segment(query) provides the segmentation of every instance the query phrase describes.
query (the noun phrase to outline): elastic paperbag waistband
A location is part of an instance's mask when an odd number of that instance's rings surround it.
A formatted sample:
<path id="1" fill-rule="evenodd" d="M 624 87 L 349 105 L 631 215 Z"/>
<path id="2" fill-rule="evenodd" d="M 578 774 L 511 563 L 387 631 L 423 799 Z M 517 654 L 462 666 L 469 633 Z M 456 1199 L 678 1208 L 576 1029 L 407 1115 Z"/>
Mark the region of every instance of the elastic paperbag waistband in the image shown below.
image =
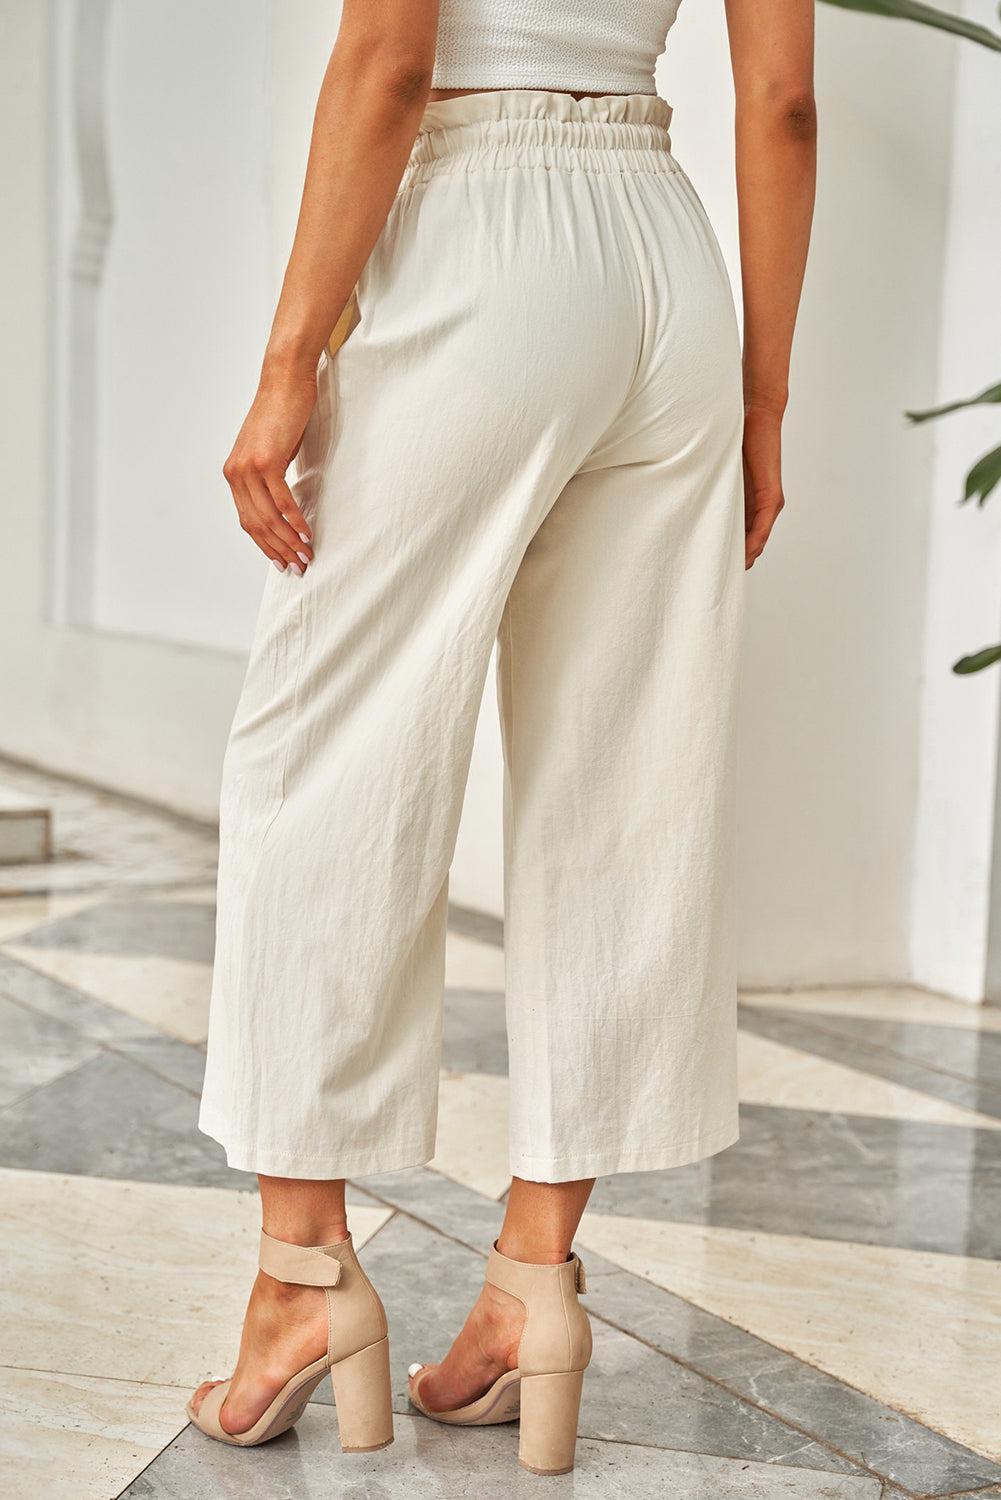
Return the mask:
<path id="1" fill-rule="evenodd" d="M 459 170 L 464 167 L 551 164 L 580 165 L 595 170 L 674 170 L 668 130 L 672 111 L 658 95 L 614 95 L 577 99 L 570 94 L 538 90 L 499 90 L 433 102 L 427 105 L 403 182 L 425 179 L 433 169 Z"/>

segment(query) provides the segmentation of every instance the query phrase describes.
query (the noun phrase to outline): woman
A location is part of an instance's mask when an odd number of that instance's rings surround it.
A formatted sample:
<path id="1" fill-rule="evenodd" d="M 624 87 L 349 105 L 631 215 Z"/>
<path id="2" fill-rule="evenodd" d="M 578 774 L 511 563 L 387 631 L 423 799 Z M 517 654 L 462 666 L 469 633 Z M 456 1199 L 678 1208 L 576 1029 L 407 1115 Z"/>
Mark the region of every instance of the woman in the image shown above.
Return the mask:
<path id="1" fill-rule="evenodd" d="M 568 7 L 536 0 L 375 0 L 348 0 L 319 99 L 299 224 L 256 396 L 225 469 L 242 525 L 273 564 L 224 770 L 218 940 L 202 1127 L 225 1145 L 231 1165 L 259 1173 L 265 1235 L 233 1379 L 199 1387 L 189 1411 L 214 1438 L 249 1445 L 286 1430 L 330 1367 L 343 1446 L 368 1450 L 392 1439 L 385 1312 L 350 1247 L 343 1177 L 413 1167 L 433 1156 L 448 873 L 481 691 L 496 638 L 505 753 L 506 921 L 512 1188 L 481 1296 L 441 1364 L 411 1367 L 411 1402 L 437 1420 L 474 1424 L 521 1417 L 521 1462 L 542 1473 L 569 1469 L 590 1338 L 573 1238 L 596 1175 L 679 1166 L 725 1148 L 737 1138 L 731 867 L 732 722 L 743 583 L 781 509 L 780 429 L 813 200 L 812 0 L 727 0 L 734 75 L 744 314 L 743 369 L 726 272 L 700 203 L 674 159 L 652 74 L 678 0 Z"/>

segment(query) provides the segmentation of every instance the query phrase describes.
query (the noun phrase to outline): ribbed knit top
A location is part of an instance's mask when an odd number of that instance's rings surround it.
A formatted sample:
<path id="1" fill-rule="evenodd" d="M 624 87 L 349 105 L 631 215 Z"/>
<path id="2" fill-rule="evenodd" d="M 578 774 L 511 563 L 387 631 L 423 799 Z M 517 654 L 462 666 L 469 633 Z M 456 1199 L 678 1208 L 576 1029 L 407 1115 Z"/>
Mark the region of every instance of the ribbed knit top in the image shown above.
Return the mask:
<path id="1" fill-rule="evenodd" d="M 433 88 L 518 88 L 618 94 L 655 93 L 654 69 L 681 0 L 546 0 L 441 0 Z"/>

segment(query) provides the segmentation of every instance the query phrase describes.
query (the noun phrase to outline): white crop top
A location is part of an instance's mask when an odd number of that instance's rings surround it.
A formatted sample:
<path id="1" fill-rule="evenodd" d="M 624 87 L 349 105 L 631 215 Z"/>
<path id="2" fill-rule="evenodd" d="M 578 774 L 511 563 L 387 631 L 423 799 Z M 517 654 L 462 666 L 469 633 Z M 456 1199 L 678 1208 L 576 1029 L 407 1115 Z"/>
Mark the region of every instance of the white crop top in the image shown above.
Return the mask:
<path id="1" fill-rule="evenodd" d="M 681 2 L 678 0 L 566 0 L 441 0 L 433 88 L 535 88 L 597 93 L 655 93 L 654 68 Z"/>

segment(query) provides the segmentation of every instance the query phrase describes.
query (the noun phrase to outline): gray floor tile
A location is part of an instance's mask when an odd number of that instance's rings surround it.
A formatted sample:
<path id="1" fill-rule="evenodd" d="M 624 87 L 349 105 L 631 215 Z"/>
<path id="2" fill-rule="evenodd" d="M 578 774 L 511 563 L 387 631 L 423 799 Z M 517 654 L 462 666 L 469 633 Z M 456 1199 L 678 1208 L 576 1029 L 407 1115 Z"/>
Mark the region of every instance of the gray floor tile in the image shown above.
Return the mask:
<path id="1" fill-rule="evenodd" d="M 724 1383 L 733 1394 L 790 1420 L 790 1462 L 808 1467 L 814 1442 L 819 1453 L 837 1452 L 886 1476 L 916 1495 L 938 1495 L 1001 1481 L 1001 1467 L 717 1317 L 586 1250 L 583 1254 L 589 1287 L 586 1305 L 590 1312 L 689 1366 L 697 1373 Z M 407 1213 L 413 1213 L 458 1240 L 484 1253 L 499 1229 L 503 1210 L 470 1190 L 423 1168 L 404 1173 L 382 1175 L 362 1183 Z M 413 1358 L 427 1358 L 418 1348 Z"/>
<path id="2" fill-rule="evenodd" d="M 750 1404 L 740 1400 L 705 1378 L 596 1319 L 594 1325 L 594 1361 L 589 1371 L 581 1414 L 581 1432 L 593 1437 L 831 1472 L 858 1473 L 857 1466 Z"/>
<path id="3" fill-rule="evenodd" d="M 138 956 L 160 956 L 205 963 L 212 962 L 214 947 L 215 907 L 208 903 L 176 900 L 161 902 L 117 897 L 37 927 L 17 941 L 22 946 L 50 949 L 56 948 L 95 953 Z"/>
<path id="4" fill-rule="evenodd" d="M 444 1004 L 442 1066 L 449 1071 L 485 1073 L 505 1077 L 508 1073 L 508 1051 L 503 993 L 450 988 L 445 991 Z"/>
<path id="5" fill-rule="evenodd" d="M 108 1045 L 115 1051 L 123 1054 L 183 1089 L 196 1098 L 200 1098 L 205 1066 L 205 1054 L 203 1049 L 166 1036 L 155 1035 L 147 1037 L 130 1037 Z"/>
<path id="6" fill-rule="evenodd" d="M 437 1229 L 486 1256 L 502 1225 L 505 1205 L 491 1201 L 432 1170 L 422 1167 L 353 1180 L 358 1187 L 432 1225 Z"/>
<path id="7" fill-rule="evenodd" d="M 99 1047 L 78 1032 L 47 1016 L 0 995 L 0 1110 L 59 1077 L 97 1053 Z"/>
<path id="8" fill-rule="evenodd" d="M 994 1258 L 1001 1252 L 1001 1131 L 746 1105 L 741 1107 L 741 1139 L 736 1145 L 707 1161 L 666 1172 L 627 1174 L 599 1180 L 590 1205 L 597 1212 L 728 1226 Z"/>
<path id="9" fill-rule="evenodd" d="M 203 1049 L 166 1036 L 147 1024 L 74 989 L 48 977 L 5 955 L 0 955 L 0 996 L 5 992 L 43 1019 L 62 1025 L 80 1038 L 82 1046 L 96 1043 L 125 1054 L 194 1094 L 200 1094 L 205 1061 Z"/>
<path id="10" fill-rule="evenodd" d="M 491 914 L 450 903 L 448 910 L 448 924 L 449 929 L 463 936 L 499 947 L 503 947 L 503 920 Z"/>
<path id="11" fill-rule="evenodd" d="M 105 1052 L 0 1113 L 0 1165 L 73 1174 L 235 1188 L 257 1186 L 254 1178 L 227 1168 L 221 1148 L 196 1130 L 197 1101 L 190 1093 L 125 1057 Z"/>
<path id="12" fill-rule="evenodd" d="M 964 1028 L 890 1021 L 857 1016 L 805 1015 L 766 1007 L 742 1006 L 740 1013 L 740 1028 L 958 1105 L 1001 1118 L 1001 1034 Z"/>
<path id="13" fill-rule="evenodd" d="M 879 1472 L 911 1493 L 925 1497 L 1001 1481 L 1001 1467 L 717 1317 L 623 1270 L 595 1276 L 592 1254 L 585 1253 L 592 1312 L 683 1361 L 705 1375 L 723 1382 L 730 1390 L 776 1413 L 853 1459 Z"/>
<path id="14" fill-rule="evenodd" d="M 0 992 L 76 1030 L 95 1041 L 116 1043 L 124 1038 L 157 1038 L 161 1034 L 142 1022 L 81 992 L 61 983 L 0 952 Z"/>
<path id="15" fill-rule="evenodd" d="M 362 1261 L 384 1301 L 390 1321 L 394 1404 L 397 1410 L 407 1411 L 407 1368 L 413 1360 L 428 1361 L 440 1358 L 460 1329 L 483 1283 L 484 1259 L 459 1244 L 397 1214 L 361 1252 Z M 323 1384 L 323 1395 L 330 1400 L 329 1383 Z"/>
<path id="16" fill-rule="evenodd" d="M 855 1466 L 759 1410 L 614 1327 L 594 1321 L 594 1358 L 586 1380 L 580 1422 L 582 1436 L 836 1472 L 857 1472 Z M 482 1257 L 398 1214 L 362 1252 L 363 1261 L 385 1302 L 390 1321 L 395 1410 L 408 1413 L 407 1370 L 412 1361 L 431 1362 L 441 1358 L 458 1332 L 482 1285 L 484 1265 Z M 328 1405 L 333 1397 L 326 1381 L 314 1399 Z"/>
<path id="17" fill-rule="evenodd" d="M 510 1426 L 460 1431 L 418 1417 L 397 1416 L 395 1443 L 373 1455 L 343 1455 L 340 1450 L 332 1414 L 312 1404 L 293 1432 L 259 1449 L 243 1451 L 215 1443 L 188 1427 L 123 1494 L 121 1500 L 322 1500 L 534 1500 L 539 1500 L 541 1489 L 555 1500 L 742 1500 L 879 1500 L 880 1483 L 868 1477 L 828 1474 L 586 1439 L 578 1442 L 576 1470 L 570 1475 L 541 1480 L 516 1464 L 517 1428 Z"/>

